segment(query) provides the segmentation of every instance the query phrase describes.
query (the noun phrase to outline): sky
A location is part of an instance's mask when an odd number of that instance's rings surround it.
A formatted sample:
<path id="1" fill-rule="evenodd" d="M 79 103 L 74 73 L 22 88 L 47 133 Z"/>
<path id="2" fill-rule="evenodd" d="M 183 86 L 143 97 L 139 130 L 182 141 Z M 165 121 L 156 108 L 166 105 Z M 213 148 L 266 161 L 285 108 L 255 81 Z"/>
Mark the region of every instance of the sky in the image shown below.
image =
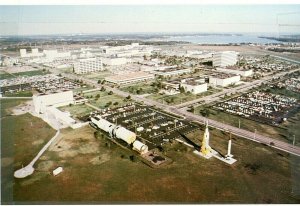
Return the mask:
<path id="1" fill-rule="evenodd" d="M 178 32 L 183 33 L 188 32 L 211 33 L 270 33 L 281 34 L 286 32 L 300 34 L 300 4 L 296 5 L 190 5 L 186 6 L 182 5 L 110 5 L 105 5 L 53 6 L 0 6 L 0 35 L 39 35 L 62 34 L 95 34 L 118 33 L 134 33 L 138 32 L 147 33 L 149 32 L 154 33 L 166 32 L 167 33 Z"/>

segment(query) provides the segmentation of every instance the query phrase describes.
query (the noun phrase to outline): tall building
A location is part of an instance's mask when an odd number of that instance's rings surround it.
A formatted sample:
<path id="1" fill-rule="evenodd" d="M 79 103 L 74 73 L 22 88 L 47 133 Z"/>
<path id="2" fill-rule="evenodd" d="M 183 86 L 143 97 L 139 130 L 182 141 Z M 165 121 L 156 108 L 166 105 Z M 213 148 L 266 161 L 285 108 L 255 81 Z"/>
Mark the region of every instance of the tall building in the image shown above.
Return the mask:
<path id="1" fill-rule="evenodd" d="M 81 59 L 77 62 L 74 65 L 74 72 L 78 74 L 88 73 L 92 72 L 103 71 L 102 62 L 100 58 L 89 58 L 87 59 Z"/>
<path id="2" fill-rule="evenodd" d="M 235 65 L 237 62 L 238 53 L 234 51 L 224 51 L 222 52 L 218 52 L 213 54 L 213 66 L 216 67 L 224 67 L 232 65 Z"/>

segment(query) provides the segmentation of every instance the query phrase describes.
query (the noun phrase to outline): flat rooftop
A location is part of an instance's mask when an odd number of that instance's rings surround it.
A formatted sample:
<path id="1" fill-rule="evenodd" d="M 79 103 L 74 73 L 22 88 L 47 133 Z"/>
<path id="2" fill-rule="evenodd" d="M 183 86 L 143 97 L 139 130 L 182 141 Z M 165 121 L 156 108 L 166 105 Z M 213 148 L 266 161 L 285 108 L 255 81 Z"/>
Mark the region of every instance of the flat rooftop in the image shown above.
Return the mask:
<path id="1" fill-rule="evenodd" d="M 167 68 L 159 70 L 155 70 L 155 71 L 160 72 L 171 72 L 185 70 L 191 70 L 188 68 L 181 68 L 175 67 L 177 68 Z"/>
<path id="2" fill-rule="evenodd" d="M 239 76 L 239 75 L 227 73 L 216 73 L 209 76 L 217 78 L 222 79 L 230 78 L 235 76 Z"/>
<path id="3" fill-rule="evenodd" d="M 228 66 L 224 69 L 228 69 L 242 71 L 247 71 L 252 69 L 246 68 L 235 66 Z"/>
<path id="4" fill-rule="evenodd" d="M 113 81 L 124 81 L 132 79 L 140 78 L 145 77 L 153 77 L 153 74 L 151 74 L 144 72 L 131 72 L 133 73 L 129 73 L 123 74 L 115 75 L 107 77 L 106 78 Z"/>

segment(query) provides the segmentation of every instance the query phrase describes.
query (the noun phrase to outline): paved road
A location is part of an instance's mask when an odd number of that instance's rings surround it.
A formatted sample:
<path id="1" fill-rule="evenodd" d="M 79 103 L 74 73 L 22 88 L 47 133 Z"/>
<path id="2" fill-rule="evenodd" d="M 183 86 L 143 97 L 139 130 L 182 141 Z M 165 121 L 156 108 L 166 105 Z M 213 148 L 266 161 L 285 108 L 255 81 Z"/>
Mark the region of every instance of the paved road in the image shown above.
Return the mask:
<path id="1" fill-rule="evenodd" d="M 170 112 L 182 116 L 188 120 L 192 121 L 196 121 L 203 125 L 207 120 L 210 126 L 225 131 L 229 131 L 233 134 L 247 139 L 265 144 L 278 149 L 295 155 L 300 156 L 300 147 L 292 145 L 282 141 L 276 140 L 272 138 L 252 132 L 238 128 L 219 122 L 197 115 L 191 113 L 186 111 L 186 107 L 180 109 L 174 106 L 165 105 L 156 101 L 139 96 L 134 95 L 106 85 L 103 86 L 109 91 L 113 91 L 116 94 L 125 98 L 130 95 L 132 99 L 139 102 L 143 102 L 150 106 L 155 106 L 167 112 Z M 97 81 L 88 79 L 83 77 L 79 77 L 72 74 L 62 74 L 66 77 L 73 79 L 80 79 L 87 83 L 95 86 L 95 88 L 99 88 L 102 86 L 98 84 L 97 85 Z M 267 78 L 268 79 L 275 77 L 278 77 L 284 75 L 289 72 L 285 72 L 283 73 L 279 73 Z M 264 79 L 257 80 L 257 85 L 261 82 L 266 81 L 265 77 Z M 213 99 L 212 95 L 209 97 Z M 249 89 L 248 87 L 243 89 Z M 239 92 L 240 90 L 244 88 L 240 88 Z M 293 71 L 288 71 L 291 72 Z"/>

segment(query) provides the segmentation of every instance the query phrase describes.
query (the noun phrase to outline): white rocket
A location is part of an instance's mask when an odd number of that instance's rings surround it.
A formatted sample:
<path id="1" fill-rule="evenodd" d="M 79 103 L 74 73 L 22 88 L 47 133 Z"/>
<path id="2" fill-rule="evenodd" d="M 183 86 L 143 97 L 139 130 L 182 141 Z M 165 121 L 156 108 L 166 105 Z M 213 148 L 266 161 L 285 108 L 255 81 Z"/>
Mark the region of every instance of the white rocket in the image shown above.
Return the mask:
<path id="1" fill-rule="evenodd" d="M 231 146 L 232 142 L 231 137 L 231 133 L 230 136 L 228 144 L 228 149 L 227 153 L 226 158 L 232 158 L 233 156 L 231 153 Z"/>

